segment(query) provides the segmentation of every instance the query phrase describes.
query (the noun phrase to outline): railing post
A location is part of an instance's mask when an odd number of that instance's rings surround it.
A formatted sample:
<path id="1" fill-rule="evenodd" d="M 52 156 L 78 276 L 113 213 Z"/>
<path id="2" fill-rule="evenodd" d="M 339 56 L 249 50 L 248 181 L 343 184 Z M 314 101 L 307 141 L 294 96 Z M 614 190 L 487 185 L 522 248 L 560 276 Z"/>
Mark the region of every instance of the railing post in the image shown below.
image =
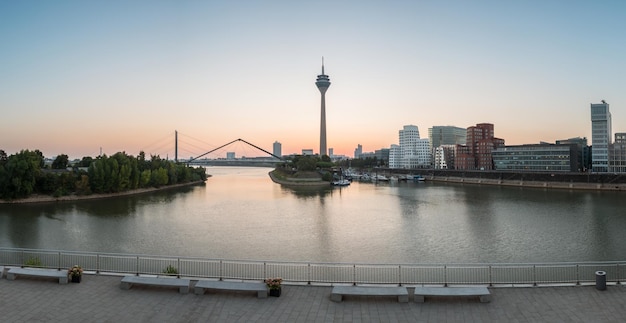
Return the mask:
<path id="1" fill-rule="evenodd" d="M 576 285 L 580 285 L 580 273 L 579 266 L 580 265 L 576 264 Z"/>
<path id="2" fill-rule="evenodd" d="M 100 272 L 100 256 L 98 253 L 96 256 L 96 274 L 99 274 Z"/>
<path id="3" fill-rule="evenodd" d="M 264 279 L 268 277 L 267 274 L 267 264 L 265 261 L 263 264 L 263 275 Z"/>
<path id="4" fill-rule="evenodd" d="M 536 271 L 536 265 L 533 265 L 533 286 L 537 286 Z"/>
<path id="5" fill-rule="evenodd" d="M 401 269 L 401 265 L 398 265 L 398 278 L 399 286 L 402 286 L 402 280 Z"/>
<path id="6" fill-rule="evenodd" d="M 356 286 L 356 264 L 353 264 L 353 286 Z"/>
<path id="7" fill-rule="evenodd" d="M 224 261 L 220 260 L 220 265 L 219 276 L 219 280 L 222 281 L 223 279 L 223 262 Z"/>
<path id="8" fill-rule="evenodd" d="M 180 278 L 180 274 L 182 271 L 182 269 L 180 265 L 181 264 L 180 259 L 181 258 L 177 258 L 177 265 L 178 269 L 177 278 Z"/>
<path id="9" fill-rule="evenodd" d="M 490 265 L 488 266 L 489 276 L 489 286 L 492 287 L 493 287 L 492 269 L 492 265 Z"/>
<path id="10" fill-rule="evenodd" d="M 61 253 L 59 250 L 58 255 L 58 270 L 61 270 Z"/>
<path id="11" fill-rule="evenodd" d="M 139 256 L 136 256 L 136 276 L 139 276 Z"/>
<path id="12" fill-rule="evenodd" d="M 448 286 L 447 279 L 447 267 L 448 266 L 444 265 L 444 287 L 447 287 Z"/>
<path id="13" fill-rule="evenodd" d="M 311 285 L 311 265 L 309 262 L 307 265 L 307 280 L 308 280 L 307 284 L 310 285 Z"/>

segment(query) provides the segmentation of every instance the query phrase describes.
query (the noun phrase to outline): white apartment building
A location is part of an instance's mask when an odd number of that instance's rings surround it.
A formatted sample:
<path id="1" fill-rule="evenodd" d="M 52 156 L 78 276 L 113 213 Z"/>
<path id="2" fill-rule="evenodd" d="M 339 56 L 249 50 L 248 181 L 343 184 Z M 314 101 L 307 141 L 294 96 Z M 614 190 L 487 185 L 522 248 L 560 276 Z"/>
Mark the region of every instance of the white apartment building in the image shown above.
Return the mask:
<path id="1" fill-rule="evenodd" d="M 425 138 L 420 138 L 418 126 L 413 125 L 405 125 L 402 130 L 399 130 L 399 147 L 392 145 L 390 149 L 389 162 L 389 168 L 415 168 L 428 167 L 430 164 L 431 156 L 429 139 Z"/>
<path id="2" fill-rule="evenodd" d="M 433 149 L 435 150 L 434 157 L 434 169 L 454 169 L 454 156 L 456 145 L 441 145 Z"/>
<path id="3" fill-rule="evenodd" d="M 401 154 L 401 150 L 399 145 L 393 144 L 390 146 L 388 167 L 391 168 L 400 168 L 402 167 L 401 160 L 402 162 Z"/>

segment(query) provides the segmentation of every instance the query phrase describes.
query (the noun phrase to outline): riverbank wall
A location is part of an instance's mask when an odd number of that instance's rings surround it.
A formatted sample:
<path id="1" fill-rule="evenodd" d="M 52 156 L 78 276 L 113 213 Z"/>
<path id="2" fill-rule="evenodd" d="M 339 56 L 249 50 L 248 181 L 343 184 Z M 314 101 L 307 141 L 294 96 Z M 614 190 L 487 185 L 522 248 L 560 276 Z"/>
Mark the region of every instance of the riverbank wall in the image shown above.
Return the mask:
<path id="1" fill-rule="evenodd" d="M 620 191 L 626 191 L 626 174 L 610 173 L 565 173 L 543 172 L 516 172 L 482 171 L 439 170 L 425 169 L 390 169 L 380 168 L 375 170 L 377 173 L 390 175 L 397 174 L 418 174 L 431 181 L 454 183 L 485 185 L 493 185 L 519 187 L 545 188 L 579 190 Z"/>
<path id="2" fill-rule="evenodd" d="M 494 185 L 512 187 L 526 187 L 535 188 L 558 189 L 581 190 L 621 191 L 626 191 L 626 184 L 609 184 L 595 183 L 573 182 L 536 181 L 512 180 L 489 179 L 479 178 L 444 177 L 438 176 L 429 176 L 425 178 L 430 181 L 462 184 L 485 185 Z"/>

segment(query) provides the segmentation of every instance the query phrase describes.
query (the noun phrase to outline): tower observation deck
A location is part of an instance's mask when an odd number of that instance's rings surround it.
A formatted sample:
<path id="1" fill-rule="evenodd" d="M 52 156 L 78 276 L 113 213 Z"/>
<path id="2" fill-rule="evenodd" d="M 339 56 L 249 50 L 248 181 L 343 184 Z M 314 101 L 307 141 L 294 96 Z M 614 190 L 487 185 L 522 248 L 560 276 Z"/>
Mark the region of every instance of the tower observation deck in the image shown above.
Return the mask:
<path id="1" fill-rule="evenodd" d="M 322 56 L 322 73 L 317 76 L 316 85 L 319 90 L 321 94 L 321 107 L 320 130 L 320 150 L 319 152 L 320 156 L 327 155 L 326 123 L 325 102 L 325 94 L 331 83 L 329 80 L 329 76 L 324 73 L 324 62 Z"/>

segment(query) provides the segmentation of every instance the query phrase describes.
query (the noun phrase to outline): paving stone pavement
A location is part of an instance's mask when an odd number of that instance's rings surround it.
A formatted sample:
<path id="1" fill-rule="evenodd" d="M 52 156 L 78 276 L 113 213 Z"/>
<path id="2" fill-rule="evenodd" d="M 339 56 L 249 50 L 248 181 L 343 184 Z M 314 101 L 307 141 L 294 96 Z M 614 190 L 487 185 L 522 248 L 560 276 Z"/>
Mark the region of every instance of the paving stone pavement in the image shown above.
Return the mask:
<path id="1" fill-rule="evenodd" d="M 129 290 L 120 289 L 121 276 L 93 275 L 84 275 L 81 284 L 60 285 L 53 279 L 19 277 L 15 280 L 0 279 L 0 321 L 5 322 L 242 322 L 622 322 L 626 321 L 626 285 L 611 285 L 604 291 L 599 291 L 593 286 L 491 288 L 492 303 L 480 303 L 477 299 L 451 298 L 427 298 L 425 303 L 415 303 L 410 296 L 410 303 L 398 303 L 396 297 L 344 297 L 343 302 L 338 303 L 330 301 L 331 286 L 284 285 L 281 297 L 257 298 L 254 292 L 208 292 L 203 295 L 195 295 L 192 290 L 187 294 L 179 294 L 177 288 L 167 288 L 134 286 Z"/>

